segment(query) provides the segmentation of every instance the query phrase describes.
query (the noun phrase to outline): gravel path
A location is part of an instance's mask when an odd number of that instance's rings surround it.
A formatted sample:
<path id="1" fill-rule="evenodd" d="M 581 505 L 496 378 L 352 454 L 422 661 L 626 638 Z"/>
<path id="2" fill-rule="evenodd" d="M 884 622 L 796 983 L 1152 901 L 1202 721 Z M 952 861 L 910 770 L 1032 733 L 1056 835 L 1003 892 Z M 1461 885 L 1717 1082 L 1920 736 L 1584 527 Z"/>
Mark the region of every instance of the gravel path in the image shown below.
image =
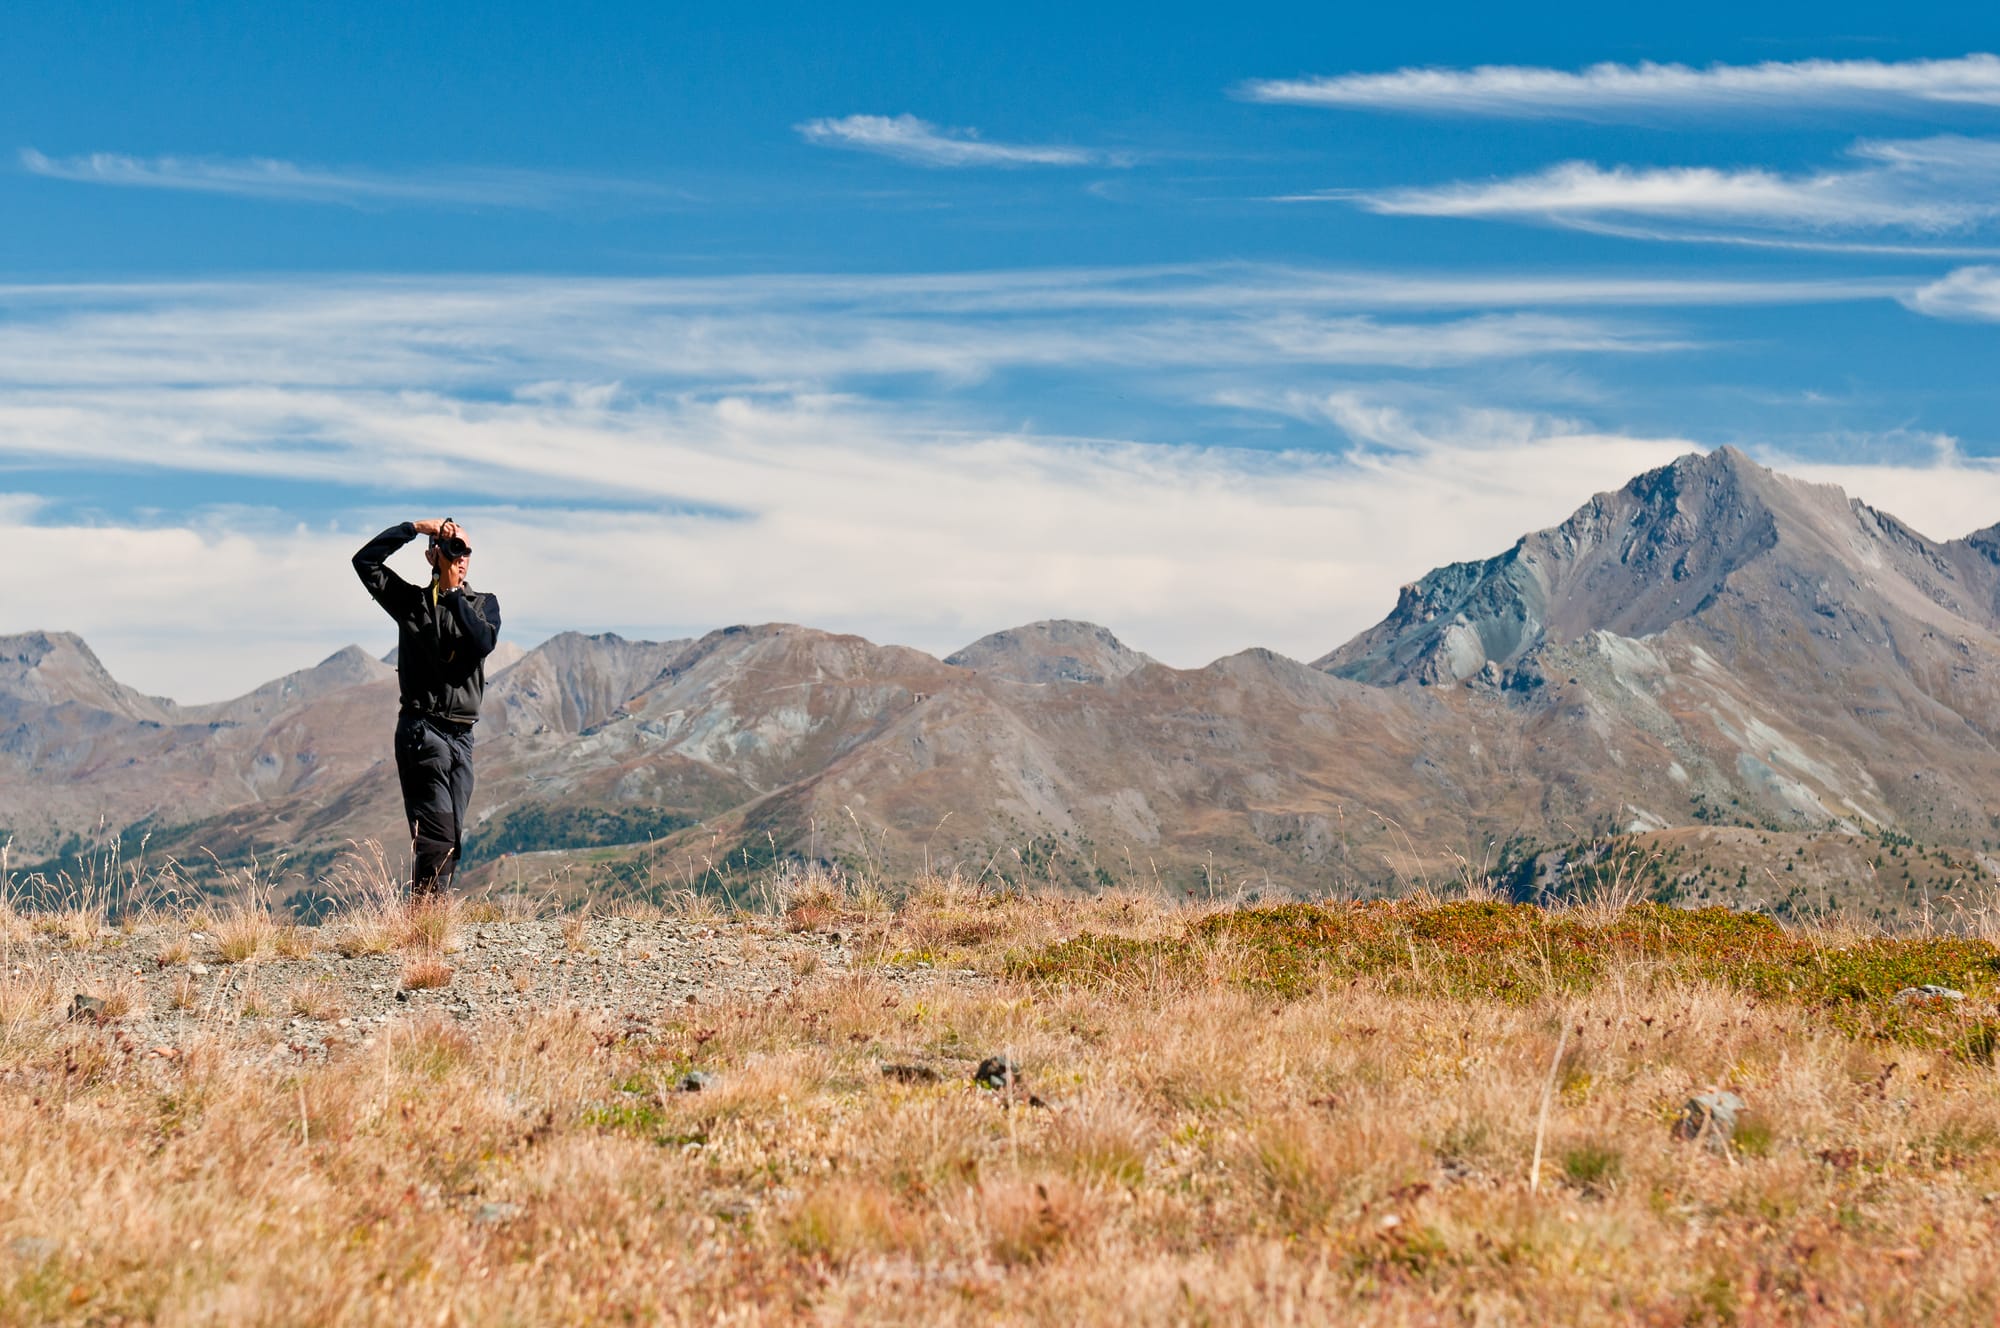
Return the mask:
<path id="1" fill-rule="evenodd" d="M 464 924 L 442 962 L 452 971 L 445 986 L 404 989 L 406 956 L 395 952 L 348 957 L 331 948 L 340 934 L 331 928 L 308 956 L 286 957 L 267 949 L 252 960 L 224 964 L 210 935 L 172 931 L 108 932 L 83 947 L 43 937 L 6 947 L 4 963 L 15 981 L 47 980 L 64 1009 L 82 995 L 110 1001 L 105 1023 L 123 1033 L 144 1054 L 170 1059 L 193 1040 L 226 1031 L 245 1058 L 293 1064 L 372 1039 L 381 1030 L 414 1018 L 484 1019 L 569 1008 L 644 1025 L 672 1010 L 743 999 L 779 999 L 805 982 L 851 971 L 852 954 L 837 935 L 786 932 L 769 922 L 632 921 L 612 918 L 588 921 L 578 934 L 553 920 Z M 870 967 L 869 974 L 907 988 L 976 980 L 970 971 L 941 972 L 921 965 Z"/>

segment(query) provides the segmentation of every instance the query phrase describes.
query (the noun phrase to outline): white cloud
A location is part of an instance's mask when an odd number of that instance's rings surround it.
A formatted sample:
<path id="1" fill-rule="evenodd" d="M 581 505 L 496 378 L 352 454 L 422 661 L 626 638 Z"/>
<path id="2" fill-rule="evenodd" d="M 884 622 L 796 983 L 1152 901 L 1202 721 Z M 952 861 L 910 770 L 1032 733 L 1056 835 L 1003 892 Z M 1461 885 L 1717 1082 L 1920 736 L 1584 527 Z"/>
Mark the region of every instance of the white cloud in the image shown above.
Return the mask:
<path id="1" fill-rule="evenodd" d="M 1189 668 L 1254 644 L 1309 660 L 1380 619 L 1402 584 L 1441 564 L 1495 555 L 1524 533 L 1559 522 L 1590 497 L 1697 447 L 1687 441 L 1559 431 L 1500 413 L 1466 412 L 1458 435 L 1353 398 L 1334 409 L 1397 445 L 1340 455 L 1250 453 L 993 436 L 946 447 L 913 447 L 834 427 L 817 414 L 769 421 L 750 411 L 715 423 L 719 434 L 649 450 L 624 437 L 599 444 L 639 468 L 693 471 L 693 485 L 754 488 L 758 515 L 737 521 L 649 512 L 457 504 L 453 510 L 479 537 L 475 582 L 501 595 L 510 638 L 526 646 L 569 627 L 667 639 L 738 622 L 797 621 L 944 654 L 989 631 L 1053 615 L 1096 620 L 1165 662 Z M 158 527 L 59 520 L 18 495 L 0 494 L 0 563 L 65 570 L 14 584 L 0 632 L 43 628 L 79 631 L 122 681 L 185 701 L 221 699 L 356 642 L 378 652 L 392 643 L 389 626 L 352 578 L 347 558 L 380 524 L 428 513 L 395 509 L 350 517 L 342 530 L 292 525 L 274 514 L 234 511 Z M 1828 465 L 1766 457 L 1805 479 L 1834 483 L 1941 539 L 1989 524 L 2000 507 L 2000 470 L 1979 462 Z M 245 635 L 239 605 L 258 603 L 258 631 Z"/>
<path id="2" fill-rule="evenodd" d="M 1487 182 L 1459 182 L 1439 187 L 1396 190 L 1357 196 L 1361 206 L 1378 213 L 1471 218 L 1536 219 L 1583 224 L 1600 219 L 1639 218 L 1774 230 L 1842 231 L 1896 229 L 1930 236 L 1978 227 L 2000 216 L 2000 141 L 1942 136 L 1929 139 L 1859 143 L 1850 154 L 1869 164 L 1856 169 L 1789 176 L 1758 169 L 1600 167 L 1580 160 L 1562 163 L 1535 174 Z"/>
<path id="3" fill-rule="evenodd" d="M 384 449 L 467 464 L 463 440 L 510 457 L 557 439 L 586 465 L 656 485 L 655 475 L 679 476 L 686 489 L 754 503 L 755 516 L 738 520 L 649 512 L 454 504 L 479 541 L 475 582 L 501 595 L 511 636 L 525 645 L 564 627 L 670 637 L 738 622 L 790 620 L 946 653 L 989 631 L 1053 615 L 1100 621 L 1143 650 L 1185 667 L 1256 644 L 1308 659 L 1341 642 L 1390 608 L 1398 585 L 1439 562 L 1495 553 L 1527 528 L 1560 519 L 1584 496 L 1688 449 L 1682 442 L 1586 437 L 1536 439 L 1521 447 L 1453 446 L 1331 457 L 993 436 L 927 447 L 880 437 L 827 413 L 770 414 L 739 405 L 714 413 L 708 434 L 666 439 L 589 428 L 487 424 L 453 441 L 416 422 Z M 335 531 L 290 528 L 246 512 L 162 528 L 24 520 L 0 502 L 0 561 L 64 570 L 11 593 L 1 631 L 43 627 L 80 631 L 123 680 L 183 700 L 216 699 L 322 657 L 350 641 L 384 649 L 389 631 L 345 563 L 374 526 L 425 513 L 389 509 Z M 239 605 L 260 604 L 256 639 L 244 640 Z"/>
<path id="4" fill-rule="evenodd" d="M 836 118 L 819 118 L 800 124 L 796 129 L 807 141 L 819 145 L 873 152 L 916 164 L 935 167 L 995 167 L 1118 165 L 1126 163 L 1112 154 L 1073 146 L 1008 144 L 986 141 L 973 129 L 943 129 L 911 115 L 885 116 L 859 114 Z"/>
<path id="5" fill-rule="evenodd" d="M 1904 303 L 1912 310 L 1935 317 L 1982 321 L 2000 321 L 2000 267 L 1982 265 L 1960 268 L 1922 287 L 1905 299 Z"/>
<path id="6" fill-rule="evenodd" d="M 1251 81 L 1238 91 L 1249 100 L 1312 106 L 1473 115 L 1601 119 L 1636 113 L 1685 112 L 1765 112 L 1818 107 L 1918 107 L 1943 103 L 2000 105 L 2000 56 L 1977 52 L 1961 58 L 1891 62 L 1868 60 L 1812 60 L 1737 66 L 1717 64 L 1700 69 L 1678 64 L 1599 64 L 1574 72 L 1541 67 L 1407 68 L 1387 73 Z"/>
<path id="7" fill-rule="evenodd" d="M 1052 615 L 1095 619 L 1170 662 L 1191 665 L 1256 643 L 1311 658 L 1379 618 L 1399 585 L 1439 562 L 1486 555 L 1691 444 L 1608 435 L 1581 421 L 1296 387 L 1300 365 L 1432 366 L 1498 362 L 1510 383 L 1533 374 L 1546 354 L 1665 351 L 1685 338 L 1589 308 L 1633 296 L 1659 304 L 1873 297 L 1876 285 L 1466 276 L 1467 287 L 1523 305 L 1514 312 L 1471 312 L 1446 278 L 1237 267 L 749 281 L 347 280 L 0 290 L 0 463 L 13 476 L 0 500 L 0 565 L 63 569 L 62 576 L 17 579 L 0 603 L 0 633 L 39 627 L 79 630 L 135 686 L 198 701 L 241 690 L 354 641 L 385 648 L 386 627 L 345 566 L 362 537 L 414 510 L 351 511 L 357 487 L 444 495 L 480 535 L 479 579 L 503 595 L 512 636 L 526 644 L 565 627 L 671 637 L 740 621 L 792 620 L 947 652 L 990 630 Z M 1342 454 L 1209 448 L 1039 434 L 970 405 L 959 385 L 1018 365 L 1118 384 L 1167 425 L 1229 383 L 1246 411 L 1278 411 L 1355 442 Z M 104 472 L 157 479 L 159 512 L 145 518 L 80 514 L 74 496 Z M 241 495 L 284 480 L 311 517 L 207 505 L 210 474 Z M 63 474 L 66 506 L 31 498 L 44 472 Z M 255 601 L 260 628 L 245 641 L 238 606 Z"/>
<path id="8" fill-rule="evenodd" d="M 1466 313 L 1443 282 L 1399 292 L 1391 279 L 1347 283 L 1330 273 L 1316 293 L 1307 273 L 1281 294 L 1282 275 L 1226 273 L 1148 288 L 1087 273 L 1039 288 L 998 282 L 989 291 L 905 289 L 900 279 L 734 288 L 715 283 L 524 280 L 289 282 L 89 289 L 60 295 L 17 288 L 4 293 L 11 317 L 0 317 L 0 385 L 15 384 L 15 403 L 65 409 L 75 392 L 124 384 L 197 389 L 376 387 L 456 392 L 475 386 L 511 392 L 544 380 L 717 390 L 816 387 L 899 374 L 967 384 L 1010 369 L 1151 371 L 1204 368 L 1244 371 L 1319 364 L 1438 366 L 1541 355 L 1660 353 L 1687 347 L 1686 335 L 1624 317 L 1572 310 Z M 1691 300 L 1817 300 L 1893 293 L 1865 284 L 1730 287 L 1695 281 L 1684 292 Z M 1601 282 L 1572 292 L 1554 279 L 1485 285 L 1487 295 L 1558 304 L 1649 295 L 1642 285 Z M 1434 297 L 1448 315 L 1396 316 L 1354 310 L 1371 301 L 1417 310 Z M 1668 282 L 1649 291 L 1658 302 L 1673 298 Z"/>
<path id="9" fill-rule="evenodd" d="M 419 173 L 395 173 L 311 166 L 269 158 L 231 159 L 171 156 L 144 158 L 105 152 L 55 159 L 30 147 L 19 151 L 21 166 L 31 174 L 70 182 L 215 194 L 277 201 L 364 206 L 498 207 L 548 210 L 595 198 L 661 202 L 677 196 L 670 191 L 637 182 L 553 172 L 495 169 L 446 168 Z"/>

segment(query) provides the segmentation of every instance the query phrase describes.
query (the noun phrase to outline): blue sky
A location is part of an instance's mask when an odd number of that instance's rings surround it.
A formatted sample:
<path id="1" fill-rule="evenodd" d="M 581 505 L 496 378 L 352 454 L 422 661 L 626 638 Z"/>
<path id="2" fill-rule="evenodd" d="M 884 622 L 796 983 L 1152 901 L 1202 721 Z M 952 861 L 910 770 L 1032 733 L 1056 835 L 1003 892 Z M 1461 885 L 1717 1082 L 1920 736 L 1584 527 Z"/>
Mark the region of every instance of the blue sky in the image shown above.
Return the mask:
<path id="1" fill-rule="evenodd" d="M 396 518 L 452 513 L 476 531 L 475 579 L 500 593 L 519 644 L 567 627 L 657 637 L 780 618 L 945 652 L 985 632 L 1044 616 L 1088 617 L 1179 666 L 1260 644 L 1309 659 L 1380 617 L 1401 585 L 1439 562 L 1487 555 L 1646 467 L 1722 442 L 1854 492 L 1945 538 L 2000 520 L 1994 375 L 2000 270 L 2000 46 L 1967 6 L 1556 7 L 1009 7 L 438 5 L 92 7 L 19 3 L 0 22 L 0 559 L 33 571 L 0 596 L 0 630 L 80 630 L 123 679 L 191 701 L 223 696 L 387 630 L 344 567 L 352 545 Z"/>

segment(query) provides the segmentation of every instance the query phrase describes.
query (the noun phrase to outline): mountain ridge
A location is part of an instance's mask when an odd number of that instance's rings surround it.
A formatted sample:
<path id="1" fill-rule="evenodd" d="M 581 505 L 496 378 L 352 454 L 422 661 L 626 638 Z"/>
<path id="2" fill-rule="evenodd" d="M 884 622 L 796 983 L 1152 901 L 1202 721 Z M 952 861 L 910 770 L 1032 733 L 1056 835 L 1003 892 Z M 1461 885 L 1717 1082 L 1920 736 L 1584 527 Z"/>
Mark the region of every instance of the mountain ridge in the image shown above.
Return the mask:
<path id="1" fill-rule="evenodd" d="M 494 671 L 481 733 L 474 839 L 586 855 L 610 847 L 633 878 L 693 880 L 720 859 L 954 862 L 1092 888 L 1119 879 L 1212 889 L 1218 875 L 1280 894 L 1387 888 L 1583 835 L 1724 823 L 1788 832 L 1914 836 L 1988 853 L 2000 824 L 2000 524 L 1942 544 L 1832 487 L 1795 481 L 1727 448 L 1650 471 L 1492 558 L 1443 567 L 1404 588 L 1386 619 L 1310 664 L 1255 647 L 1190 670 L 1159 664 L 1095 624 L 1051 619 L 989 634 L 945 658 L 792 624 L 741 625 L 666 643 L 562 632 Z M 386 746 L 396 695 L 391 670 L 353 647 L 228 703 L 184 708 L 122 688 L 78 639 L 0 637 L 0 826 L 44 850 L 85 824 L 147 825 L 172 846 L 325 854 L 354 839 L 396 843 L 401 814 Z"/>

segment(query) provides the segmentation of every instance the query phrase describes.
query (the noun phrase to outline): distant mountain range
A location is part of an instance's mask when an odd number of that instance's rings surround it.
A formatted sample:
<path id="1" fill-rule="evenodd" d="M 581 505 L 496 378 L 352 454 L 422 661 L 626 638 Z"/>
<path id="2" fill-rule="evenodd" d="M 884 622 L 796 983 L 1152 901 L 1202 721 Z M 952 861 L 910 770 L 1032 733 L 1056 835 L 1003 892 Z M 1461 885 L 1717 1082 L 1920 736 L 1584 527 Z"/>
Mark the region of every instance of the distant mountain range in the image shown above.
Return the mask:
<path id="1" fill-rule="evenodd" d="M 1675 827 L 1749 826 L 1774 853 L 1833 838 L 1950 848 L 1958 877 L 1991 877 L 2000 836 L 2000 526 L 1940 544 L 1833 488 L 1798 482 L 1726 448 L 1647 473 L 1491 559 L 1441 568 L 1403 590 L 1387 619 L 1311 664 L 1252 649 L 1191 671 L 1165 667 L 1085 622 L 1040 622 L 987 636 L 946 658 L 786 624 L 728 628 L 694 640 L 653 643 L 571 633 L 495 658 L 479 738 L 474 867 L 486 877 L 573 865 L 663 887 L 794 856 L 899 871 L 949 862 L 985 878 L 1288 894 L 1383 887 L 1497 868 L 1534 873 L 1536 852 L 1613 832 L 1670 836 L 1677 868 L 1696 841 Z M 224 704 L 184 707 L 119 685 L 76 636 L 41 631 L 0 639 L 0 816 L 16 864 L 73 853 L 101 827 L 186 858 L 201 849 L 229 862 L 284 850 L 310 875 L 353 840 L 405 840 L 388 751 L 396 694 L 393 667 L 354 647 Z M 1763 864 L 1769 887 L 1738 870 L 1736 890 L 1799 889 Z"/>

